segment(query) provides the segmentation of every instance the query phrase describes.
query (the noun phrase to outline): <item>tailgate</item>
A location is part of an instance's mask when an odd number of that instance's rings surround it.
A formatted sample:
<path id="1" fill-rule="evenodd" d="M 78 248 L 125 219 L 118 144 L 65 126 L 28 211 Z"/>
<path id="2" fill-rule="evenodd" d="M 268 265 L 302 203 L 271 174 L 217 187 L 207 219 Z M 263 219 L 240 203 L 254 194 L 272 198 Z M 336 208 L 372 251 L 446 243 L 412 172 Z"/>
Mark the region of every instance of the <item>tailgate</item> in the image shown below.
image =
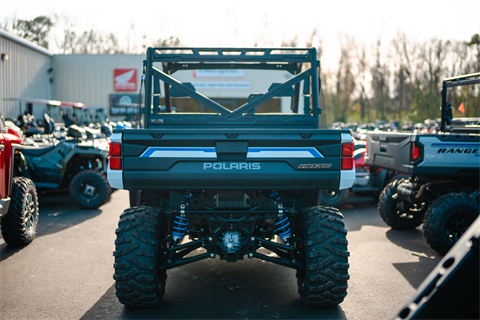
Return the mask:
<path id="1" fill-rule="evenodd" d="M 369 132 L 367 135 L 367 150 L 365 158 L 365 163 L 368 165 L 412 175 L 412 170 L 413 166 L 410 164 L 411 154 L 411 141 L 415 141 L 415 136 L 410 133 L 377 133 Z"/>
<path id="2" fill-rule="evenodd" d="M 123 163 L 123 188 L 128 189 L 231 189 L 336 189 L 350 187 L 355 175 L 354 169 L 340 172 L 340 148 L 342 141 L 346 143 L 352 140 L 349 133 L 337 130 L 293 129 L 284 130 L 274 129 L 199 129 L 167 129 L 161 130 L 146 129 L 142 130 L 124 130 L 122 137 Z"/>

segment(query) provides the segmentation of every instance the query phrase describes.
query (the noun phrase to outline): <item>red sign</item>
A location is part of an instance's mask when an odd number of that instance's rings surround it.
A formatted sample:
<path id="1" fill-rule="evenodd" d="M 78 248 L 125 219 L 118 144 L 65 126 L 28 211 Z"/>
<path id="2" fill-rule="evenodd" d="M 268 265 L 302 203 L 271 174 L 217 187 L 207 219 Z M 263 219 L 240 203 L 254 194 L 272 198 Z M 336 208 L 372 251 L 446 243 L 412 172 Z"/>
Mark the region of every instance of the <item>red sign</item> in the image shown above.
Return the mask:
<path id="1" fill-rule="evenodd" d="M 131 69 L 114 69 L 114 90 L 117 91 L 136 91 L 137 89 L 137 69 L 133 68 L 129 68 Z"/>

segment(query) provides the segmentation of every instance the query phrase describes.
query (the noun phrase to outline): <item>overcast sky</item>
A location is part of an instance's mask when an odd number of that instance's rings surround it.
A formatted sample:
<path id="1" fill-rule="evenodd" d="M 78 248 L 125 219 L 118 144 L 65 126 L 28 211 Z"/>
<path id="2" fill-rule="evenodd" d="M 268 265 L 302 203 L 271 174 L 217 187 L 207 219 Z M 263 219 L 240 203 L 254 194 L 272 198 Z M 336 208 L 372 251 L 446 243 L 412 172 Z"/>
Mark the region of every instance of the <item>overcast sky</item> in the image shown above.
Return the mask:
<path id="1" fill-rule="evenodd" d="M 147 42 L 172 36 L 180 38 L 181 42 L 189 46 L 251 46 L 256 42 L 273 46 L 279 46 L 283 40 L 289 40 L 298 37 L 299 45 L 303 45 L 316 27 L 317 37 L 323 39 L 324 59 L 328 59 L 330 52 L 337 52 L 339 35 L 354 37 L 356 42 L 370 45 L 380 38 L 387 44 L 399 31 L 405 33 L 410 40 L 421 41 L 436 37 L 445 40 L 469 40 L 473 34 L 480 33 L 480 0 L 431 0 L 333 1 L 322 0 L 312 1 L 291 0 L 287 1 L 246 0 L 240 1 L 192 1 L 171 0 L 165 1 L 120 0 L 116 1 L 96 0 L 29 1 L 25 0 L 0 0 L 0 22 L 15 16 L 20 19 L 31 19 L 37 16 L 55 14 L 68 17 L 71 24 L 80 31 L 89 30 L 94 27 L 101 32 L 114 32 L 122 42 L 130 35 L 135 34 L 137 44 L 141 44 L 143 35 L 147 36 Z M 136 27 L 131 31 L 132 24 Z"/>

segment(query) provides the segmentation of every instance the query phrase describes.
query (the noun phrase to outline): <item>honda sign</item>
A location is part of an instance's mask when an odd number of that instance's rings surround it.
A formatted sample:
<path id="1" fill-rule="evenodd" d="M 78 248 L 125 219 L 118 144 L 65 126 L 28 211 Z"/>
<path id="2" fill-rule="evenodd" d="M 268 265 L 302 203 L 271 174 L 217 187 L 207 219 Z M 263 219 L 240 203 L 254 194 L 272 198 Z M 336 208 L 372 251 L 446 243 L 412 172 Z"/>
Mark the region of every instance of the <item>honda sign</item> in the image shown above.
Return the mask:
<path id="1" fill-rule="evenodd" d="M 114 91 L 136 91 L 137 89 L 137 69 L 133 68 L 129 68 L 131 69 L 114 69 Z"/>

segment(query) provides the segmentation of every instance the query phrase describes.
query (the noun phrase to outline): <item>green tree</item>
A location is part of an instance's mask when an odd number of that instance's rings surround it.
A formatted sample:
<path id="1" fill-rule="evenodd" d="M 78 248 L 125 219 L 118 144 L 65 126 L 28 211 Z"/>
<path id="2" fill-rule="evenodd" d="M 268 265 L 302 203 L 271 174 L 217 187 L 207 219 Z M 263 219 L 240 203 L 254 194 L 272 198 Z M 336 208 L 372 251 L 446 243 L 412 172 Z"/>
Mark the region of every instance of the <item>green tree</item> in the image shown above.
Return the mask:
<path id="1" fill-rule="evenodd" d="M 369 116 L 369 107 L 370 103 L 365 89 L 367 85 L 366 76 L 369 67 L 367 59 L 367 55 L 365 46 L 363 45 L 359 48 L 359 52 L 357 53 L 358 67 L 358 75 L 357 79 L 360 89 L 359 95 L 357 101 L 360 105 L 360 117 L 362 121 L 370 121 Z"/>
<path id="2" fill-rule="evenodd" d="M 174 36 L 172 36 L 167 39 L 159 39 L 151 45 L 154 47 L 181 47 L 182 45 L 182 44 L 179 38 Z"/>
<path id="3" fill-rule="evenodd" d="M 375 48 L 375 58 L 374 63 L 370 70 L 371 74 L 371 84 L 373 95 L 371 100 L 375 111 L 375 119 L 381 119 L 385 120 L 388 116 L 388 112 L 390 105 L 389 87 L 390 79 L 390 71 L 387 64 L 382 61 L 381 48 L 381 42 L 378 38 Z"/>
<path id="4" fill-rule="evenodd" d="M 50 17 L 44 16 L 38 16 L 32 20 L 28 20 L 18 19 L 13 26 L 13 32 L 21 37 L 26 39 L 43 47 L 48 49 L 49 45 L 48 38 L 49 33 L 54 24 Z"/>
<path id="5" fill-rule="evenodd" d="M 477 52 L 477 71 L 480 71 L 480 35 L 478 34 L 474 34 L 471 39 L 467 44 L 469 46 L 476 46 Z"/>
<path id="6" fill-rule="evenodd" d="M 342 37 L 340 45 L 340 56 L 336 78 L 336 96 L 333 101 L 335 101 L 335 109 L 333 109 L 335 120 L 345 122 L 347 119 L 347 113 L 352 103 L 353 94 L 355 89 L 355 79 L 353 73 L 353 62 L 355 47 L 354 39 L 350 37 Z"/>

